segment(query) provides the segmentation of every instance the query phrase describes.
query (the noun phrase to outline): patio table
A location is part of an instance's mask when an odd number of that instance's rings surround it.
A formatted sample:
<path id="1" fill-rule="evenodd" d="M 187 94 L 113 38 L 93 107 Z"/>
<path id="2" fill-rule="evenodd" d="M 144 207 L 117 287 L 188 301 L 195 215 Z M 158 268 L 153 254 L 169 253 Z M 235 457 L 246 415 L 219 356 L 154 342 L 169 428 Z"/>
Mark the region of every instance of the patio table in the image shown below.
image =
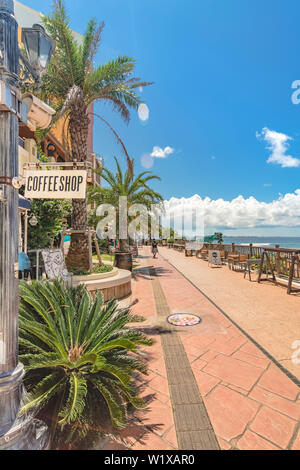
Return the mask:
<path id="1" fill-rule="evenodd" d="M 251 280 L 251 267 L 254 265 L 260 265 L 261 261 L 260 259 L 249 259 L 245 265 L 244 280 L 248 272 L 250 282 Z"/>

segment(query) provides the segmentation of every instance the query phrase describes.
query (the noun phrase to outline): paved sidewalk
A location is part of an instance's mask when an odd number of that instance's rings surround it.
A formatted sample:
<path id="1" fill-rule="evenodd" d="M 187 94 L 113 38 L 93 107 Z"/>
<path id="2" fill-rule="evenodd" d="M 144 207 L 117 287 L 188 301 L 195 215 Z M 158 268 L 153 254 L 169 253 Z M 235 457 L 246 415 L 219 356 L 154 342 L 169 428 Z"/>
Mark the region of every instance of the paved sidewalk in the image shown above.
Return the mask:
<path id="1" fill-rule="evenodd" d="M 257 275 L 252 275 L 253 282 L 249 281 L 248 276 L 245 280 L 242 272 L 228 270 L 227 265 L 220 268 L 208 268 L 208 262 L 194 257 L 185 257 L 184 253 L 180 253 L 172 249 L 160 248 L 160 254 L 172 264 L 191 281 L 234 321 L 244 330 L 285 368 L 295 376 L 300 382 L 300 365 L 293 364 L 291 358 L 294 351 L 292 347 L 296 340 L 300 340 L 300 292 L 287 295 L 286 287 L 276 286 L 270 282 L 256 283 Z"/>
<path id="2" fill-rule="evenodd" d="M 143 395 L 148 403 L 148 409 L 136 412 L 134 420 L 120 436 L 122 443 L 107 442 L 104 449 L 164 450 L 181 449 L 186 450 L 212 448 L 231 449 L 295 449 L 300 450 L 300 391 L 298 386 L 289 378 L 196 288 L 174 268 L 160 256 L 156 261 L 151 258 L 149 248 L 145 248 L 140 260 L 141 266 L 135 273 L 132 300 L 139 299 L 133 309 L 134 313 L 142 314 L 146 318 L 145 323 L 140 326 L 156 340 L 155 345 L 144 352 L 149 366 L 149 377 L 139 377 Z M 199 314 L 203 323 L 194 327 L 182 328 L 170 327 L 166 321 L 167 313 L 181 313 Z"/>

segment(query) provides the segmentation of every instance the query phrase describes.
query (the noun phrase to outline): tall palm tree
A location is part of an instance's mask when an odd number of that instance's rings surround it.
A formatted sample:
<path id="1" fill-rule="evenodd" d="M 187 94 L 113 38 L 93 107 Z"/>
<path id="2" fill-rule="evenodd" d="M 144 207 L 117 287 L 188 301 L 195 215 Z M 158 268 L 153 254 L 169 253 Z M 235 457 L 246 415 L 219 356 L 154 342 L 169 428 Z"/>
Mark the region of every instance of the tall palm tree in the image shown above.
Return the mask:
<path id="1" fill-rule="evenodd" d="M 81 45 L 76 41 L 70 28 L 63 0 L 54 0 L 54 7 L 52 15 L 44 18 L 44 24 L 49 34 L 56 42 L 56 49 L 47 72 L 43 78 L 42 95 L 53 102 L 57 110 L 56 119 L 64 117 L 71 148 L 71 161 L 85 162 L 87 158 L 89 119 L 88 109 L 91 104 L 104 101 L 112 104 L 114 110 L 118 111 L 125 122 L 128 123 L 130 118 L 130 108 L 137 109 L 140 101 L 135 89 L 151 84 L 147 82 L 141 82 L 139 78 L 131 77 L 136 62 L 131 57 L 123 56 L 97 67 L 94 66 L 94 59 L 100 43 L 104 23 L 99 24 L 93 19 L 89 22 Z M 69 268 L 88 269 L 88 246 L 86 237 L 73 234 L 67 261 Z M 76 230 L 85 230 L 87 226 L 87 208 L 86 201 L 78 200 L 73 200 L 72 228 Z M 131 161 L 123 144 L 122 148 L 126 154 L 127 162 L 131 173 Z M 120 143 L 120 139 L 114 130 L 115 135 Z M 101 116 L 102 122 L 106 122 Z"/>
<path id="2" fill-rule="evenodd" d="M 142 204 L 147 210 L 148 216 L 153 208 L 153 205 L 162 205 L 163 199 L 162 195 L 154 190 L 149 185 L 149 183 L 154 180 L 161 180 L 159 177 L 148 171 L 143 172 L 132 179 L 129 169 L 128 168 L 124 174 L 117 159 L 115 158 L 118 173 L 114 174 L 109 170 L 105 168 L 95 171 L 101 174 L 102 179 L 108 183 L 108 187 L 93 187 L 89 189 L 88 196 L 88 201 L 96 203 L 96 205 L 106 204 L 110 204 L 115 208 L 117 225 L 117 231 L 118 233 L 119 205 L 120 197 L 126 197 L 128 210 L 135 204 Z M 120 251 L 122 252 L 126 251 L 126 240 L 120 238 Z M 132 218 L 133 217 L 127 216 L 127 223 L 131 222 Z M 134 160 L 132 160 L 132 169 L 134 169 Z"/>

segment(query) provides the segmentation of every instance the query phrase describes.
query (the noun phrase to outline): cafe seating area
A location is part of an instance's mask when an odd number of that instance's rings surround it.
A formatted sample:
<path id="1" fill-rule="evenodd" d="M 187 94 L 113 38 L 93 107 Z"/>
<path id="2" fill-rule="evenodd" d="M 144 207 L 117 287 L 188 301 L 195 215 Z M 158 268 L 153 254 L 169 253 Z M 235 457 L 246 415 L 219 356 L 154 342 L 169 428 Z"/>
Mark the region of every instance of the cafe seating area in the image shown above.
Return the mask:
<path id="1" fill-rule="evenodd" d="M 287 293 L 300 292 L 300 249 L 281 248 L 278 244 L 274 247 L 256 246 L 252 244 L 247 245 L 243 245 L 216 243 L 211 243 L 187 242 L 177 241 L 173 244 L 168 243 L 168 248 L 173 248 L 177 251 L 184 252 L 186 257 L 191 257 L 195 256 L 197 259 L 207 261 L 209 268 L 227 266 L 229 270 L 244 273 L 244 279 L 248 278 L 252 282 L 252 274 L 257 273 L 256 282 L 268 281 L 272 282 L 276 285 L 282 285 L 287 286 Z"/>

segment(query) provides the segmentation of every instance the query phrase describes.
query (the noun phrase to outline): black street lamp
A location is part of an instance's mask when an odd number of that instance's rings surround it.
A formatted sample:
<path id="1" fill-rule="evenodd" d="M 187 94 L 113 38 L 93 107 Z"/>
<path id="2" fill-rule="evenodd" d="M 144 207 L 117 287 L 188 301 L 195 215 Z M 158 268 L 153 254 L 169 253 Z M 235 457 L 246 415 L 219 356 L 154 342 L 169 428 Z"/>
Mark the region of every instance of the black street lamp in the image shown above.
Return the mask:
<path id="1" fill-rule="evenodd" d="M 24 389 L 22 381 L 24 374 L 23 365 L 18 362 L 18 213 L 18 132 L 20 119 L 26 122 L 26 116 L 23 112 L 25 106 L 22 100 L 20 89 L 19 64 L 20 55 L 18 44 L 18 25 L 14 16 L 14 0 L 0 0 L 0 191 L 1 195 L 0 204 L 0 356 L 0 450 L 6 449 L 15 450 L 34 450 L 47 448 L 49 440 L 49 435 L 47 427 L 31 415 L 17 417 L 23 398 Z M 35 32 L 32 36 L 24 35 L 29 59 L 33 61 L 31 68 L 34 72 L 33 78 L 39 80 L 41 74 L 47 65 L 54 46 L 52 41 L 47 42 L 47 35 L 40 28 L 34 27 Z"/>

